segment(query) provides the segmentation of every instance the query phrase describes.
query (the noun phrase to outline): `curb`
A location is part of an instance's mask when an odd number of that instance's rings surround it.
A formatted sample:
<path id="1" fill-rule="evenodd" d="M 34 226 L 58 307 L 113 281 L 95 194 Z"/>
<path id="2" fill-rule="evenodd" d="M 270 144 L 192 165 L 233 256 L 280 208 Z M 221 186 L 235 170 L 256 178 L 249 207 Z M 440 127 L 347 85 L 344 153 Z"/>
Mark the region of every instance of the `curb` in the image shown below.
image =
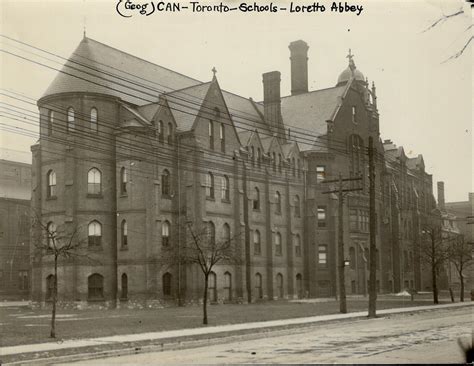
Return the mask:
<path id="1" fill-rule="evenodd" d="M 367 314 L 354 313 L 354 316 L 350 316 L 342 318 L 328 319 L 317 319 L 317 317 L 313 317 L 306 322 L 301 318 L 301 322 L 278 325 L 270 325 L 257 328 L 247 328 L 235 330 L 224 330 L 220 332 L 207 333 L 194 335 L 188 335 L 157 339 L 141 340 L 126 342 L 116 342 L 114 346 L 126 345 L 126 348 L 121 348 L 102 351 L 78 353 L 69 355 L 48 357 L 22 360 L 4 363 L 6 365 L 43 365 L 55 363 L 68 362 L 123 356 L 142 353 L 157 352 L 206 346 L 212 341 L 212 344 L 225 343 L 235 340 L 237 340 L 245 335 L 247 340 L 261 337 L 262 333 L 267 333 L 271 332 L 273 336 L 283 335 L 287 331 L 291 329 L 305 328 L 314 326 L 317 324 L 358 321 L 368 319 Z M 396 308 L 379 310 L 381 314 L 376 318 L 382 318 L 392 315 L 433 311 L 440 310 L 446 310 L 452 308 L 462 308 L 474 305 L 469 302 L 464 303 L 458 303 L 454 306 L 450 304 L 416 307 L 417 308 Z M 126 344 L 128 343 L 136 343 L 135 347 Z M 31 355 L 42 353 L 33 351 Z M 84 349 L 89 348 L 86 345 Z"/>

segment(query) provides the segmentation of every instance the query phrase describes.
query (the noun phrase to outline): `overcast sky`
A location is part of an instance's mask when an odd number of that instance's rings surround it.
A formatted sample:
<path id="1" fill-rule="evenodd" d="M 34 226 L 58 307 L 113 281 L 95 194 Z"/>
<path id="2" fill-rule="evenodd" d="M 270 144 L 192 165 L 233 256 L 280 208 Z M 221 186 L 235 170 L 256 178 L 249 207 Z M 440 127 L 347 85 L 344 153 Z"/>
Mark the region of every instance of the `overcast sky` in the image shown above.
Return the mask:
<path id="1" fill-rule="evenodd" d="M 445 181 L 447 201 L 467 200 L 467 191 L 473 191 L 472 78 L 472 53 L 470 47 L 460 58 L 443 62 L 462 48 L 471 34 L 466 29 L 471 21 L 471 9 L 461 1 L 411 1 L 389 2 L 348 1 L 364 8 L 360 15 L 329 12 L 332 1 L 321 1 L 327 8 L 325 13 L 296 14 L 280 13 L 247 14 L 236 12 L 229 14 L 155 13 L 147 17 L 136 15 L 125 19 L 115 12 L 116 0 L 92 1 L 88 0 L 50 1 L 1 0 L 0 4 L 2 16 L 1 33 L 65 57 L 71 54 L 83 37 L 84 18 L 88 37 L 203 81 L 211 80 L 213 65 L 218 69 L 217 77 L 222 88 L 258 100 L 262 99 L 261 73 L 278 69 L 282 74 L 282 95 L 290 95 L 290 67 L 288 43 L 302 38 L 309 44 L 309 90 L 334 86 L 340 72 L 347 67 L 347 52 L 351 47 L 357 68 L 376 83 L 382 139 L 391 139 L 398 145 L 402 145 L 410 157 L 423 153 L 427 171 L 433 174 L 434 187 L 439 180 Z M 1 53 L 1 87 L 38 99 L 54 77 L 55 72 Z M 0 131 L 1 147 L 27 152 L 35 139 Z M 465 13 L 441 23 L 427 32 L 422 31 L 444 14 L 451 14 L 462 9 Z M 14 51 L 13 43 L 0 39 L 4 50 Z M 1 123 L 14 123 L 0 117 Z M 299 5 L 313 2 L 296 1 Z M 241 2 L 227 1 L 229 5 Z"/>

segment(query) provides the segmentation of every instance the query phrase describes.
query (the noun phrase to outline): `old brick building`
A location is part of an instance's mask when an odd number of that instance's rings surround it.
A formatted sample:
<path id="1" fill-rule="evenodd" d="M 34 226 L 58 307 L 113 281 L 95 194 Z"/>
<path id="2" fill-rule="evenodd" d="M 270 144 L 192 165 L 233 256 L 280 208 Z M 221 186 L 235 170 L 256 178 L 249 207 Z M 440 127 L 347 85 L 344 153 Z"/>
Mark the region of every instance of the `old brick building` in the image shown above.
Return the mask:
<path id="1" fill-rule="evenodd" d="M 29 254 L 30 240 L 30 227 L 31 165 L 26 163 L 0 159 L 0 299 L 28 299 L 30 284 L 30 258 Z"/>
<path id="2" fill-rule="evenodd" d="M 411 265 L 402 268 L 399 261 L 409 243 L 400 242 L 398 232 L 419 207 L 432 203 L 431 177 L 425 173 L 422 158 L 385 163 L 386 145 L 380 140 L 379 119 L 375 86 L 370 86 L 350 54 L 348 67 L 335 79 L 335 87 L 308 91 L 308 45 L 302 41 L 291 42 L 291 94 L 282 98 L 280 89 L 281 73 L 276 71 L 263 74 L 263 102 L 256 102 L 221 89 L 215 74 L 210 82 L 202 82 L 140 59 L 85 37 L 38 103 L 41 125 L 41 141 L 33 147 L 33 207 L 40 211 L 45 225 L 78 228 L 88 243 L 88 255 L 94 260 L 78 259 L 63 262 L 59 275 L 59 295 L 61 300 L 114 302 L 118 300 L 162 301 L 175 299 L 178 295 L 188 300 L 202 298 L 202 276 L 197 266 L 170 264 L 163 260 L 162 246 L 181 246 L 188 237 L 187 225 L 209 224 L 216 237 L 233 238 L 241 264 L 220 263 L 209 280 L 212 301 L 232 301 L 246 297 L 249 289 L 254 300 L 309 296 L 333 296 L 336 291 L 336 267 L 344 258 L 336 258 L 337 230 L 337 197 L 323 192 L 331 187 L 321 183 L 326 178 L 362 176 L 362 191 L 351 193 L 345 200 L 344 214 L 345 258 L 351 260 L 345 276 L 350 293 L 366 293 L 368 277 L 368 206 L 367 147 L 369 135 L 374 138 L 378 154 L 376 173 L 378 219 L 377 224 L 377 271 L 379 291 L 396 291 L 415 280 L 419 265 L 415 254 L 408 254 Z M 46 257 L 33 259 L 33 299 L 46 300 L 51 279 L 51 261 Z"/>

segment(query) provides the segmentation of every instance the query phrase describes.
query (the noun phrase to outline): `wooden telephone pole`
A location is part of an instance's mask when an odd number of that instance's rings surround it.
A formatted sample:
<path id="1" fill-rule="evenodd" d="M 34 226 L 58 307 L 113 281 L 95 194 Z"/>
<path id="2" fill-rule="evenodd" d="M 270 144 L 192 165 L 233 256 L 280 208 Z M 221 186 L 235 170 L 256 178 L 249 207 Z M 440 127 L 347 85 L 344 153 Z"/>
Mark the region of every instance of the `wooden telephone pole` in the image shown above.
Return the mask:
<path id="1" fill-rule="evenodd" d="M 362 177 L 352 178 L 342 178 L 342 174 L 339 174 L 339 178 L 332 180 L 325 180 L 321 183 L 338 183 L 338 189 L 323 192 L 324 194 L 337 193 L 338 195 L 338 241 L 337 260 L 336 260 L 339 278 L 339 289 L 340 311 L 342 313 L 347 313 L 347 308 L 345 286 L 345 275 L 344 244 L 343 240 L 344 236 L 343 221 L 343 207 L 344 197 L 347 192 L 359 191 L 363 188 L 344 188 L 344 182 L 353 181 L 358 181 L 362 180 Z"/>
<path id="2" fill-rule="evenodd" d="M 373 145 L 373 137 L 369 136 L 369 146 L 368 150 L 369 162 L 369 216 L 370 223 L 369 230 L 370 256 L 369 265 L 370 272 L 369 279 L 369 297 L 368 318 L 376 318 L 376 301 L 377 297 L 376 280 L 376 244 L 375 233 L 376 229 L 375 196 L 375 163 L 374 159 L 376 150 Z"/>

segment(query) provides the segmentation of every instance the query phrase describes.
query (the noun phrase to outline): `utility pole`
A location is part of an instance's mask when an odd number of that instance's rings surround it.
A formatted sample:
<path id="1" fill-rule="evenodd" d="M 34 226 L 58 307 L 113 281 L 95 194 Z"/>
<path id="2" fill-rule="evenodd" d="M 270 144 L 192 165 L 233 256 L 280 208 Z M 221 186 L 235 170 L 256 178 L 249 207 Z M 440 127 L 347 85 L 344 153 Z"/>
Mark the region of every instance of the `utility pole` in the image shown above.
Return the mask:
<path id="1" fill-rule="evenodd" d="M 338 195 L 338 240 L 337 259 L 336 259 L 339 281 L 339 289 L 340 311 L 342 313 L 347 313 L 347 309 L 345 285 L 345 273 L 344 246 L 343 237 L 344 239 L 343 218 L 343 208 L 344 196 L 346 192 L 359 191 L 363 188 L 344 189 L 344 182 L 351 181 L 360 181 L 362 177 L 352 178 L 342 178 L 342 174 L 339 174 L 339 178 L 334 180 L 325 180 L 320 183 L 338 183 L 338 189 L 324 192 L 324 194 L 337 193 Z"/>
<path id="2" fill-rule="evenodd" d="M 369 245 L 370 249 L 369 254 L 370 258 L 369 263 L 369 268 L 370 272 L 369 279 L 369 299 L 368 318 L 376 318 L 376 301 L 377 297 L 376 284 L 376 242 L 375 237 L 376 225 L 375 218 L 376 220 L 375 203 L 375 163 L 374 159 L 375 155 L 375 149 L 373 145 L 373 137 L 369 136 L 369 148 L 368 152 L 369 160 L 369 233 Z"/>

